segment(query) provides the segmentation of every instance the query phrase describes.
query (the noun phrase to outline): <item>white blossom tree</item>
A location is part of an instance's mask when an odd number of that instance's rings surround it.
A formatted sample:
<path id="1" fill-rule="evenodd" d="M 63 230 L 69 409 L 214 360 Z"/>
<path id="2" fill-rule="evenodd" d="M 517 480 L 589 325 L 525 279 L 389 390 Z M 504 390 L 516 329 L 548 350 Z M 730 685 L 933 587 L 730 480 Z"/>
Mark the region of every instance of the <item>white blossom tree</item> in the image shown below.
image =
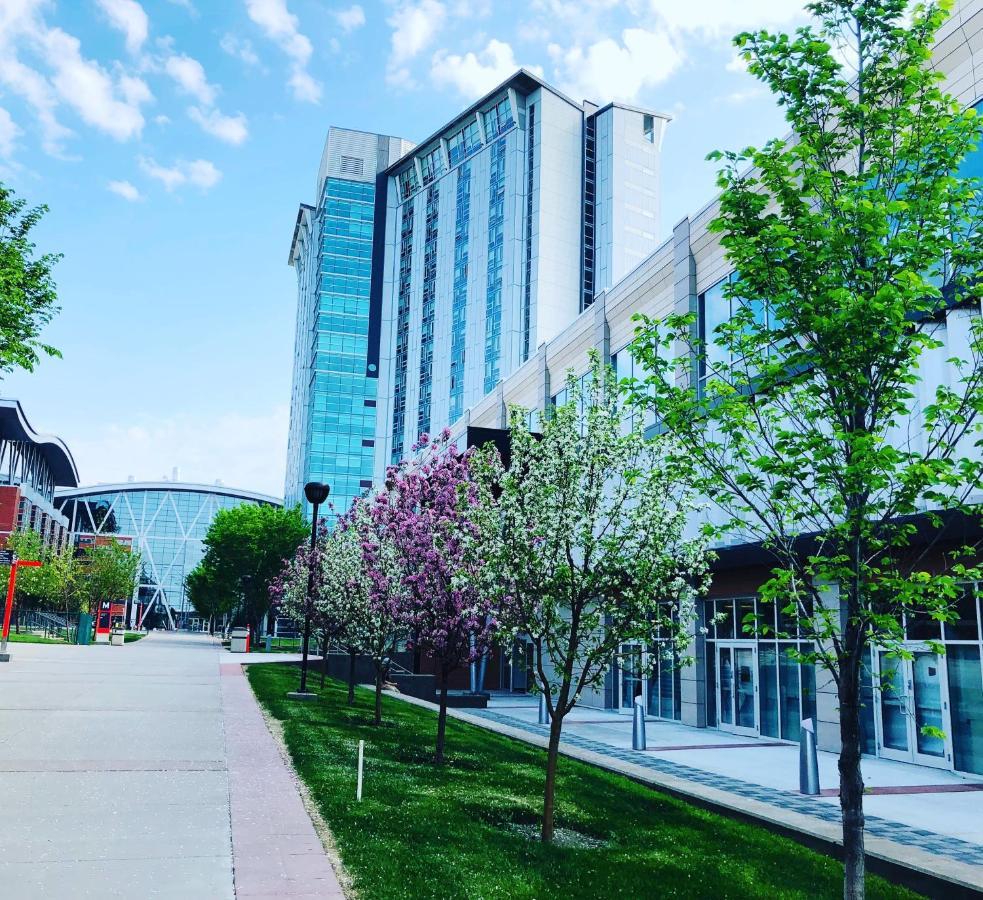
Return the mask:
<path id="1" fill-rule="evenodd" d="M 544 693 L 551 718 L 541 840 L 551 842 L 554 831 L 554 800 L 558 751 L 564 719 L 587 689 L 601 684 L 623 642 L 639 642 L 673 653 L 685 649 L 695 616 L 695 600 L 707 585 L 709 556 L 702 532 L 689 533 L 686 526 L 694 509 L 691 492 L 666 466 L 663 439 L 645 441 L 640 423 L 629 429 L 623 422 L 614 372 L 594 355 L 587 387 L 568 377 L 570 401 L 553 409 L 539 437 L 525 430 L 525 410 L 511 410 L 511 465 L 506 471 L 493 450 L 478 455 L 475 465 L 482 496 L 486 589 L 494 594 L 504 639 L 527 639 L 533 645 L 537 684 Z"/>

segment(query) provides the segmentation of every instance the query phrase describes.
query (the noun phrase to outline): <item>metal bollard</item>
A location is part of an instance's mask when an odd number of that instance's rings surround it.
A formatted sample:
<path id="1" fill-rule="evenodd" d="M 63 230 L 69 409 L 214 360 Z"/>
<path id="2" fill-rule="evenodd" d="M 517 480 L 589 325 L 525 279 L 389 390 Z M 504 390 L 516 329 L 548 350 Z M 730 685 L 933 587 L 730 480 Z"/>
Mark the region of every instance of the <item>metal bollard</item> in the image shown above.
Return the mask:
<path id="1" fill-rule="evenodd" d="M 540 696 L 539 705 L 538 724 L 542 725 L 546 725 L 550 724 L 550 717 L 545 693 L 541 693 Z"/>
<path id="2" fill-rule="evenodd" d="M 645 712 L 641 697 L 635 699 L 633 710 L 632 750 L 646 750 L 647 747 L 645 725 Z"/>
<path id="3" fill-rule="evenodd" d="M 801 721 L 800 748 L 800 793 L 807 795 L 819 795 L 820 793 L 815 725 L 813 719 L 807 719 Z"/>

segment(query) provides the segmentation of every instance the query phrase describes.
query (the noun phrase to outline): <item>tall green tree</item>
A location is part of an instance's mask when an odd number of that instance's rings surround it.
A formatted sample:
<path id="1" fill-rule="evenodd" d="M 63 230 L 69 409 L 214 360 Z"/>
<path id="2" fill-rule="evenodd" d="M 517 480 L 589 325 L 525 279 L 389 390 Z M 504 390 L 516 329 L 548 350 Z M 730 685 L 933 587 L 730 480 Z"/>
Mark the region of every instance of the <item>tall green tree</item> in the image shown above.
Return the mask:
<path id="1" fill-rule="evenodd" d="M 215 588 L 233 599 L 255 634 L 270 608 L 270 586 L 283 569 L 284 561 L 292 557 L 309 532 L 299 506 L 289 509 L 267 505 L 242 504 L 233 508 L 220 510 L 212 522 L 204 541 L 206 549 L 203 564 L 212 574 Z"/>
<path id="2" fill-rule="evenodd" d="M 47 211 L 46 205 L 27 209 L 25 200 L 16 197 L 13 191 L 0 183 L 0 374 L 19 368 L 33 371 L 41 355 L 60 356 L 59 351 L 39 339 L 39 334 L 57 312 L 56 289 L 50 270 L 61 257 L 55 254 L 38 254 L 30 234 Z"/>
<path id="3" fill-rule="evenodd" d="M 203 561 L 185 577 L 185 586 L 188 598 L 196 612 L 209 622 L 209 632 L 214 633 L 215 619 L 232 611 L 236 598 L 226 591 L 218 580 L 212 567 Z"/>
<path id="4" fill-rule="evenodd" d="M 860 683 L 874 645 L 898 658 L 911 655 L 905 644 L 904 619 L 951 620 L 961 579 L 973 576 L 978 547 L 967 546 L 947 521 L 979 522 L 980 508 L 969 501 L 981 482 L 980 414 L 983 409 L 983 334 L 980 315 L 982 255 L 980 184 L 960 177 L 960 165 L 981 137 L 979 120 L 943 91 L 930 55 L 949 3 L 911 7 L 906 0 L 821 0 L 808 5 L 815 22 L 791 35 L 759 32 L 735 38 L 750 72 L 772 89 L 795 136 L 750 149 L 713 155 L 721 163 L 719 212 L 712 226 L 738 276 L 724 288 L 723 323 L 702 335 L 692 315 L 643 320 L 636 353 L 653 374 L 636 392 L 637 402 L 654 408 L 680 448 L 672 463 L 693 472 L 722 515 L 722 529 L 764 545 L 773 559 L 772 577 L 760 588 L 763 599 L 776 602 L 814 649 L 802 655 L 834 681 L 839 711 L 839 768 L 845 866 L 844 896 L 863 897 L 865 872 Z M 928 542 L 917 540 L 919 515 L 936 530 Z M 775 628 L 759 622 L 759 632 L 772 637 Z M 948 377 L 930 376 L 948 366 Z"/>
<path id="5" fill-rule="evenodd" d="M 504 471 L 495 452 L 480 454 L 473 462 L 481 494 L 475 517 L 479 524 L 483 590 L 491 594 L 500 632 L 508 646 L 518 639 L 531 641 L 538 687 L 545 693 L 550 722 L 541 840 L 551 842 L 554 832 L 555 789 L 559 746 L 564 720 L 586 690 L 599 686 L 625 641 L 648 645 L 654 657 L 660 652 L 672 657 L 685 648 L 693 629 L 696 597 L 705 586 L 710 560 L 702 534 L 687 535 L 687 522 L 693 511 L 691 492 L 667 463 L 665 442 L 645 443 L 640 422 L 626 433 L 613 371 L 594 357 L 588 388 L 569 378 L 570 402 L 556 407 L 538 438 L 525 430 L 525 410 L 511 410 L 511 466 Z"/>

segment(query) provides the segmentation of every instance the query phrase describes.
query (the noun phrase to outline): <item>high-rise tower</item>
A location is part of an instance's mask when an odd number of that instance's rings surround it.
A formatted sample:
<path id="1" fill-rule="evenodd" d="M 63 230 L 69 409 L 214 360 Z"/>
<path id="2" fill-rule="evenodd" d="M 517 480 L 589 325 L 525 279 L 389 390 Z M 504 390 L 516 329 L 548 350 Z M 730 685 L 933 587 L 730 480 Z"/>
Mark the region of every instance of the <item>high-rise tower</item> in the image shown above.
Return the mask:
<path id="1" fill-rule="evenodd" d="M 300 205 L 288 260 L 297 273 L 298 296 L 285 499 L 287 505 L 303 502 L 303 484 L 312 480 L 329 483 L 334 509 L 341 512 L 372 482 L 378 373 L 378 314 L 373 318 L 370 298 L 378 174 L 411 148 L 411 144 L 398 138 L 331 127 L 328 133 L 317 178 L 314 206 Z"/>

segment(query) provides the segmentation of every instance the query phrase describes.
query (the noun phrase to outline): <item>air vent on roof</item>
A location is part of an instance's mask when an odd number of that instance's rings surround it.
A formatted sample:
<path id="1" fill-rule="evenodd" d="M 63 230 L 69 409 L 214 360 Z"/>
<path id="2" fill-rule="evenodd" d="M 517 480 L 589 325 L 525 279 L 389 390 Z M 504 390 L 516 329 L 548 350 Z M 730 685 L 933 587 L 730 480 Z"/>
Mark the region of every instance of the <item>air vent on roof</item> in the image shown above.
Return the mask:
<path id="1" fill-rule="evenodd" d="M 342 155 L 340 163 L 340 170 L 343 174 L 354 175 L 363 175 L 363 160 L 360 158 Z"/>

